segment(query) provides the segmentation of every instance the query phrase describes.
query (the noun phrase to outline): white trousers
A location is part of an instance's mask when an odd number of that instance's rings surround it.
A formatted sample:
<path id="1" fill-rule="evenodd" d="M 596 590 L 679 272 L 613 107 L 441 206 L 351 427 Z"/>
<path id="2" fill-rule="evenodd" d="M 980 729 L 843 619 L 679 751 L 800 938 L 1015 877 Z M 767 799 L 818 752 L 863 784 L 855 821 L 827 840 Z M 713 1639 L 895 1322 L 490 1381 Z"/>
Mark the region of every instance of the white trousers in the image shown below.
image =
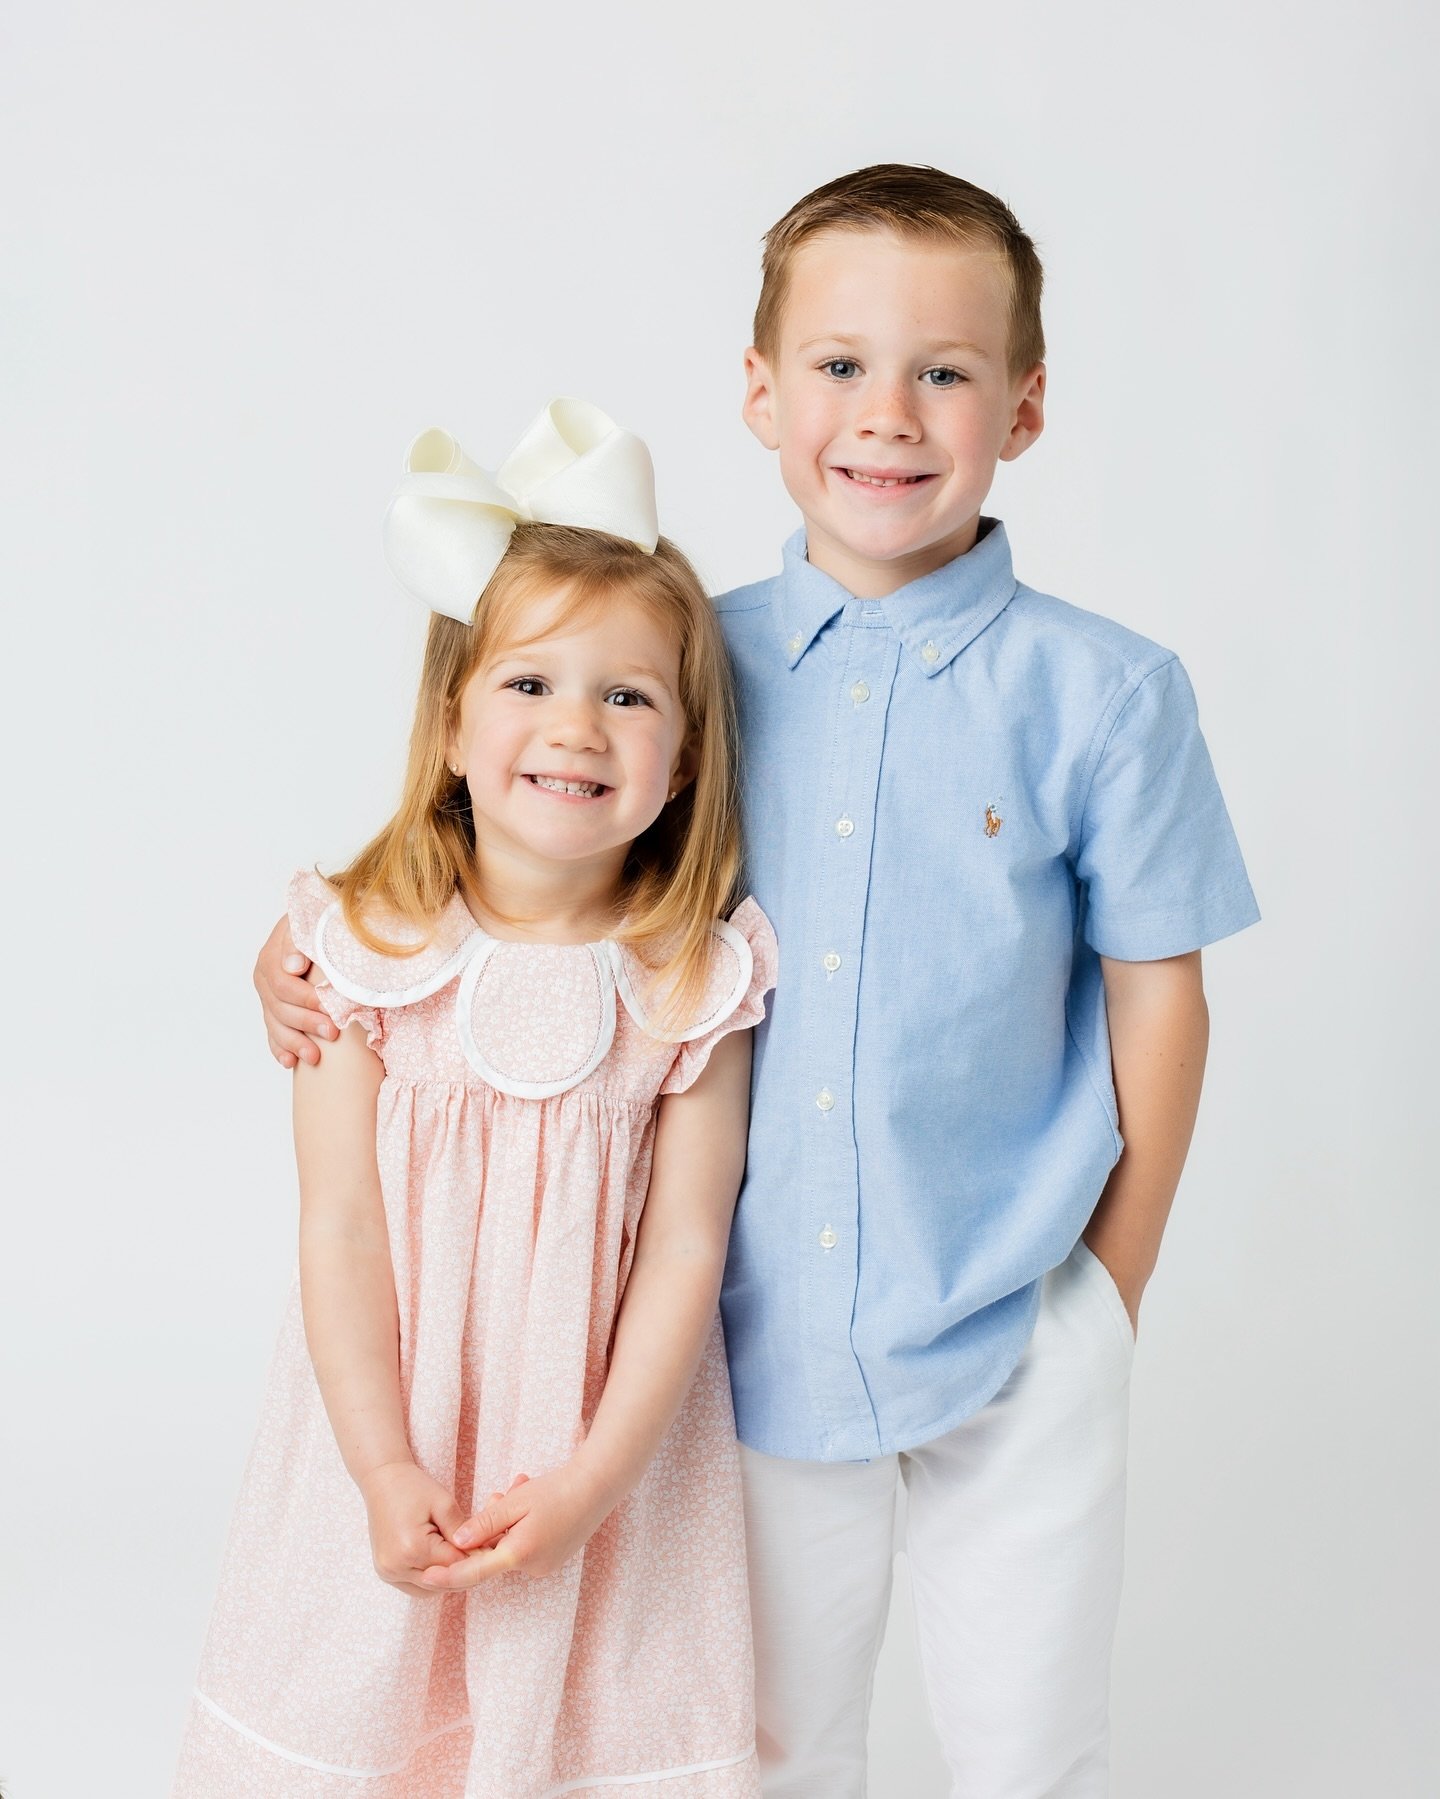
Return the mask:
<path id="1" fill-rule="evenodd" d="M 1135 1342 L 1122 1301 L 1104 1265 L 1082 1244 L 1045 1278 L 1035 1332 L 1021 1360 L 994 1400 L 946 1436 L 909 1451 L 865 1463 L 793 1462 L 742 1449 L 756 1653 L 758 1739 L 765 1799 L 862 1799 L 866 1792 L 866 1742 L 870 1691 L 890 1598 L 898 1472 L 908 1490 L 907 1542 L 922 1665 L 931 1711 L 952 1778 L 952 1799 L 1103 1799 L 1108 1792 L 1108 1697 L 1110 1657 L 1122 1575 L 1129 1376 Z M 876 1799 L 903 1799 L 905 1782 L 880 1773 Z"/>

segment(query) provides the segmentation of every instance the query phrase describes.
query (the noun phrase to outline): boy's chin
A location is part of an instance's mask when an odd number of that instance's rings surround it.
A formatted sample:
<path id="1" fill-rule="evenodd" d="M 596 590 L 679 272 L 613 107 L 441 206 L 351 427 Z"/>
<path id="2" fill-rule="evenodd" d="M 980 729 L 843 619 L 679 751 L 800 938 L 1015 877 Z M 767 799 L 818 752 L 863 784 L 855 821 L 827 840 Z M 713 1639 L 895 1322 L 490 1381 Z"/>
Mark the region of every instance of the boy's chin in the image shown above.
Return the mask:
<path id="1" fill-rule="evenodd" d="M 965 551 L 974 540 L 976 521 L 971 518 L 957 521 L 951 528 L 905 529 L 901 521 L 888 528 L 882 520 L 857 527 L 849 521 L 805 520 L 810 541 L 819 541 L 844 557 L 879 567 L 922 559 L 942 563 Z"/>

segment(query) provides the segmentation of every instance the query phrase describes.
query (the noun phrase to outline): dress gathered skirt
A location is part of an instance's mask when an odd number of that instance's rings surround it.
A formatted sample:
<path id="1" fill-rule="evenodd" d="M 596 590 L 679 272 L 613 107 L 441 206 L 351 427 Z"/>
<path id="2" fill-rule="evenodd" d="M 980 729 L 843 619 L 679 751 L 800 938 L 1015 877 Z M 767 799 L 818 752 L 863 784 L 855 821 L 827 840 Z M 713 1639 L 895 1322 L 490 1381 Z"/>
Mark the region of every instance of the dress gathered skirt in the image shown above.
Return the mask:
<path id="1" fill-rule="evenodd" d="M 306 1350 L 297 1279 L 290 1297 L 226 1549 L 172 1796 L 176 1799 L 529 1799 L 619 1791 L 628 1799 L 755 1799 L 753 1676 L 737 1449 L 718 1317 L 690 1391 L 647 1472 L 574 1558 L 544 1578 L 505 1573 L 464 1592 L 418 1598 L 382 1582 L 372 1564 L 365 1504 L 341 1461 Z M 376 1151 L 396 1284 L 402 1397 L 412 1456 L 469 1511 L 522 1472 L 535 1477 L 566 1462 L 580 1443 L 599 1400 L 647 1190 L 658 1100 L 691 1085 L 725 1032 L 757 1023 L 777 966 L 773 932 L 752 900 L 714 930 L 710 984 L 693 1026 L 678 1043 L 649 1027 L 646 973 L 621 946 L 514 944 L 487 937 L 457 895 L 417 956 L 381 956 L 347 932 L 335 892 L 309 871 L 290 884 L 291 933 L 326 976 L 318 996 L 338 1026 L 358 1021 L 385 1068 L 377 1102 Z"/>

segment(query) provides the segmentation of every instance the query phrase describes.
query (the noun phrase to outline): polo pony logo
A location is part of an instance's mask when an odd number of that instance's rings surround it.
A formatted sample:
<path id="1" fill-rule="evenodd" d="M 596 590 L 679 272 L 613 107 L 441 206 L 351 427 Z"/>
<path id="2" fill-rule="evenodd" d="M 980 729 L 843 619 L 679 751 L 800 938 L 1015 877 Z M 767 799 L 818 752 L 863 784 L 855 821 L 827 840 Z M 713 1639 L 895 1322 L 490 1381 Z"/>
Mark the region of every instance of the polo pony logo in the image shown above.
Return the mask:
<path id="1" fill-rule="evenodd" d="M 984 827 L 986 837 L 993 839 L 998 835 L 1004 821 L 993 802 L 985 808 Z"/>

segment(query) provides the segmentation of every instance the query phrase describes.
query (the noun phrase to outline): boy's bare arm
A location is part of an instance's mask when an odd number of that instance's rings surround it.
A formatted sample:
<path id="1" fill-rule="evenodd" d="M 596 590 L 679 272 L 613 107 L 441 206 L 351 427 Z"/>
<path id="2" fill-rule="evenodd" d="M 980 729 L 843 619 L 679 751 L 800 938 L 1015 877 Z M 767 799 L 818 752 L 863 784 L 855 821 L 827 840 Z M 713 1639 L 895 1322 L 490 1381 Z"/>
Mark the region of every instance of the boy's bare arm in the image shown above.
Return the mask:
<path id="1" fill-rule="evenodd" d="M 1200 951 L 1158 961 L 1129 963 L 1102 958 L 1116 1095 L 1125 1147 L 1084 1233 L 1085 1241 L 1114 1277 L 1133 1323 L 1137 1318 L 1141 1296 L 1157 1261 L 1162 1235 L 1188 1150 L 1198 1107 L 1208 1043 L 1208 1012 L 1203 990 Z"/>
<path id="2" fill-rule="evenodd" d="M 333 1041 L 339 1035 L 316 997 L 313 987 L 305 978 L 311 963 L 294 945 L 287 918 L 280 917 L 259 953 L 252 978 L 261 1000 L 270 1051 L 283 1068 L 294 1068 L 299 1061 L 318 1066 L 320 1058 L 319 1042 Z"/>

